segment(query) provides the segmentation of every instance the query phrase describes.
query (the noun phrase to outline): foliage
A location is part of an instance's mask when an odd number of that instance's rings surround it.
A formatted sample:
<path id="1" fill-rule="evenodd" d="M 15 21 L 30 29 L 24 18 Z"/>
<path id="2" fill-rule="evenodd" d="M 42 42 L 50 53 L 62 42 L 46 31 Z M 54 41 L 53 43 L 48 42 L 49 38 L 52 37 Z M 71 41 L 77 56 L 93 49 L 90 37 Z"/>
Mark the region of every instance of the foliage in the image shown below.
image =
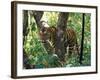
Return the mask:
<path id="1" fill-rule="evenodd" d="M 48 22 L 48 23 L 51 27 L 55 27 L 57 23 L 58 17 L 58 12 L 45 12 L 42 18 L 44 20 Z"/>
<path id="2" fill-rule="evenodd" d="M 27 36 L 25 38 L 24 45 L 23 43 L 23 48 L 26 52 L 26 53 L 28 56 L 28 62 L 26 63 L 33 65 L 35 65 L 35 68 L 49 68 L 56 67 L 60 67 L 63 65 L 59 62 L 59 58 L 56 56 L 52 54 L 48 54 L 40 39 L 39 35 L 39 31 L 35 22 L 34 17 L 30 15 L 28 19 L 29 23 L 28 26 L 29 32 Z M 83 58 L 83 63 L 81 66 L 79 63 L 79 59 L 78 61 L 77 56 L 73 56 L 67 60 L 66 59 L 66 64 L 64 64 L 64 67 L 69 67 L 82 66 L 84 66 L 82 65 L 87 66 L 91 65 L 91 40 L 90 25 L 91 27 L 90 23 L 90 19 L 91 15 L 89 14 L 85 14 L 85 32 L 84 37 L 85 35 L 84 43 Z M 71 28 L 75 30 L 77 35 L 77 38 L 79 46 L 81 45 L 81 36 L 82 32 L 81 34 L 82 24 L 82 13 L 69 13 L 69 18 L 67 24 L 67 28 Z M 47 20 L 48 24 L 52 27 L 52 26 L 56 26 L 57 21 L 58 17 L 58 12 L 44 12 L 44 14 L 42 18 L 43 20 Z"/>
<path id="3" fill-rule="evenodd" d="M 91 39 L 90 26 L 91 26 L 90 23 L 90 16 L 92 15 L 88 14 L 85 14 L 85 27 L 84 38 L 84 42 L 83 55 L 83 62 L 82 66 L 85 65 L 89 66 L 91 62 L 91 57 L 90 59 L 91 55 Z M 68 23 L 68 27 L 69 27 L 73 28 L 76 32 L 77 33 L 77 37 L 79 45 L 80 47 L 81 43 L 81 39 L 82 35 L 81 37 L 82 32 L 81 34 L 82 28 L 82 13 L 70 13 L 69 16 Z M 75 57 L 71 57 L 73 58 L 69 59 L 69 63 L 72 63 L 71 67 L 72 66 L 78 66 L 78 64 L 79 66 L 78 61 L 76 61 L 77 60 L 77 56 L 76 59 L 74 59 Z M 77 62 L 71 62 L 74 61 L 75 61 Z"/>

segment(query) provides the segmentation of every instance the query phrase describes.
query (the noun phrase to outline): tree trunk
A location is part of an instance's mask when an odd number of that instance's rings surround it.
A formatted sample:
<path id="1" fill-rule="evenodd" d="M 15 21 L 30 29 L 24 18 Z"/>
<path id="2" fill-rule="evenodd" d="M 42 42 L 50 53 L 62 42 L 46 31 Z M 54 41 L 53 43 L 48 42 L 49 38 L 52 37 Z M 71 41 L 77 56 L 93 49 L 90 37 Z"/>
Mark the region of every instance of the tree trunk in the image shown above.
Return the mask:
<path id="1" fill-rule="evenodd" d="M 67 26 L 67 22 L 69 14 L 70 13 L 66 13 L 63 12 L 59 13 L 57 25 L 57 27 L 61 28 L 62 30 L 66 28 Z"/>
<path id="2" fill-rule="evenodd" d="M 55 53 L 57 54 L 61 61 L 65 61 L 65 57 L 66 49 L 64 43 L 65 45 L 65 40 L 64 42 L 65 39 L 64 34 L 66 33 L 64 33 L 66 29 L 67 25 L 67 22 L 69 13 L 66 13 L 63 12 L 59 13 L 57 25 L 56 37 L 54 38 L 56 38 L 55 45 Z"/>
<path id="3" fill-rule="evenodd" d="M 25 35 L 26 37 L 28 33 L 27 29 L 28 25 L 28 12 L 29 11 L 25 10 L 23 12 L 23 43 L 25 39 Z"/>
<path id="4" fill-rule="evenodd" d="M 28 25 L 28 10 L 24 10 L 23 13 L 23 44 L 24 46 L 25 38 L 28 34 L 28 29 L 27 31 Z M 24 47 L 23 49 L 23 69 L 25 66 L 25 69 L 27 65 L 25 61 L 29 59 L 28 58 L 26 54 Z"/>

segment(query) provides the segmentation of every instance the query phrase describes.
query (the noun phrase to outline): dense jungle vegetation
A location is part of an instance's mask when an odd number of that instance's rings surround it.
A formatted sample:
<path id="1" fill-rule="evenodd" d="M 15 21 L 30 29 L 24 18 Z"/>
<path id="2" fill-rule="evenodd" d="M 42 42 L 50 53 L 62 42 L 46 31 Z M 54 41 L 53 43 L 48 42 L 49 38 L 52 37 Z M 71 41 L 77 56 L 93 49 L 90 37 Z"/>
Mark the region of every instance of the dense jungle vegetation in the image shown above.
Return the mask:
<path id="1" fill-rule="evenodd" d="M 65 59 L 66 60 L 64 64 L 62 66 L 61 64 L 58 57 L 54 55 L 51 54 L 53 54 L 51 50 L 50 54 L 49 55 L 47 50 L 41 41 L 39 34 L 40 29 L 38 27 L 35 16 L 33 15 L 35 15 L 37 11 L 25 11 L 24 9 L 23 14 L 23 64 L 25 69 L 42 68 L 46 68 L 63 67 L 69 67 L 86 66 L 90 66 L 91 64 L 91 26 L 90 22 L 91 14 L 87 13 L 85 13 L 85 21 L 84 25 L 85 23 L 84 30 L 85 28 L 84 35 L 84 42 L 83 49 L 82 64 L 79 63 L 79 58 L 78 60 L 77 56 L 73 55 L 69 58 Z M 82 34 L 82 13 L 69 13 L 67 23 L 66 21 L 67 25 L 66 23 L 66 29 L 69 28 L 73 29 L 76 33 L 78 43 L 79 47 L 79 51 L 80 51 Z M 59 12 L 43 12 L 42 15 L 41 20 L 45 20 L 51 28 L 52 27 L 57 27 L 58 18 Z M 65 55 L 66 57 L 68 56 L 66 55 Z M 26 22 L 28 23 L 25 23 Z M 25 26 L 27 27 L 24 27 Z"/>

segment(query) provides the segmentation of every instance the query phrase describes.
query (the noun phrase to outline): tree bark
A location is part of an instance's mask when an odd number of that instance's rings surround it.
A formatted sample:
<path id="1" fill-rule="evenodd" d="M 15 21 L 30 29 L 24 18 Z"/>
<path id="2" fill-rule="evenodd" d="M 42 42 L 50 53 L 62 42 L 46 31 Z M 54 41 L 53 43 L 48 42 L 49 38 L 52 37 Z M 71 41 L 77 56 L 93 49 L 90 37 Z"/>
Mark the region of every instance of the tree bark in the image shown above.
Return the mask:
<path id="1" fill-rule="evenodd" d="M 28 29 L 27 31 L 28 25 L 28 10 L 24 10 L 23 13 L 23 46 L 25 41 L 25 36 L 29 35 L 28 34 Z M 27 65 L 25 61 L 28 60 L 28 55 L 27 57 L 26 52 L 24 48 L 23 49 L 23 68 L 26 68 Z"/>
<path id="2" fill-rule="evenodd" d="M 69 14 L 70 13 L 60 12 L 58 18 L 57 27 L 61 28 L 62 30 L 66 28 L 67 26 L 67 22 Z"/>
<path id="3" fill-rule="evenodd" d="M 65 43 L 64 39 L 65 41 L 64 33 L 65 35 L 64 31 L 65 32 L 67 26 L 67 22 L 69 13 L 60 12 L 58 17 L 57 28 L 56 35 L 55 40 L 56 38 L 55 43 L 55 53 L 57 54 L 61 61 L 65 61 L 65 54 L 66 52 Z"/>
<path id="4" fill-rule="evenodd" d="M 23 37 L 25 41 L 25 36 L 27 36 L 28 32 L 27 30 L 28 24 L 28 12 L 29 11 L 25 10 L 23 12 L 23 35 L 24 37 Z M 24 42 L 24 41 L 23 40 L 23 42 Z"/>

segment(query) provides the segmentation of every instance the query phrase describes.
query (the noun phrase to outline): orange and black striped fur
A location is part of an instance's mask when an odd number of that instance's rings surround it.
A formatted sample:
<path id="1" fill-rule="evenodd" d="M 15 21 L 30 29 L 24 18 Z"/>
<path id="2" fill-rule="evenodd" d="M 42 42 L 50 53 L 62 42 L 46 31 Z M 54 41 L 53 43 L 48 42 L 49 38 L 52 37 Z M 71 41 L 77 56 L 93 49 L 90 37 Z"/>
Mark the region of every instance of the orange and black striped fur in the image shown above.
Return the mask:
<path id="1" fill-rule="evenodd" d="M 77 42 L 77 38 L 76 33 L 73 29 L 68 28 L 67 30 L 66 28 L 65 37 L 66 35 L 65 46 L 67 48 L 67 52 L 69 57 L 73 54 L 72 53 L 79 56 L 79 46 Z"/>
<path id="2" fill-rule="evenodd" d="M 75 31 L 72 29 L 69 28 L 65 30 L 64 33 L 63 37 L 64 39 L 65 44 L 64 44 L 66 48 L 66 52 L 69 56 L 70 55 L 73 53 L 77 53 L 79 56 L 79 49 L 77 41 L 77 37 Z M 50 28 L 44 28 L 44 31 L 41 31 L 40 35 L 41 34 L 43 35 L 41 36 L 44 43 L 45 42 L 48 40 L 51 42 L 53 47 L 55 48 L 55 43 L 56 41 L 55 36 L 56 38 L 56 33 L 57 29 L 53 27 L 48 27 Z"/>
<path id="3" fill-rule="evenodd" d="M 78 55 L 79 57 L 79 49 L 77 41 L 77 37 L 76 33 L 73 29 L 69 28 L 68 28 L 64 30 L 58 29 L 60 28 L 52 27 L 48 27 L 50 26 L 46 27 L 44 26 L 48 26 L 43 24 L 41 28 L 40 27 L 40 32 L 39 33 L 41 41 L 42 41 L 47 49 L 47 50 L 50 49 L 49 51 L 56 53 L 56 51 L 59 51 L 59 49 L 61 53 L 61 49 L 59 48 L 62 48 L 58 46 L 59 42 L 59 41 L 63 41 L 64 46 L 66 50 L 66 52 L 62 54 L 59 55 L 64 55 L 64 57 L 66 53 L 67 54 L 69 58 L 72 54 Z M 59 34 L 61 34 L 60 36 L 59 38 Z M 43 22 L 46 24 L 48 23 Z M 59 57 L 61 56 L 56 55 Z M 59 40 L 56 39 L 60 38 L 59 39 Z"/>

